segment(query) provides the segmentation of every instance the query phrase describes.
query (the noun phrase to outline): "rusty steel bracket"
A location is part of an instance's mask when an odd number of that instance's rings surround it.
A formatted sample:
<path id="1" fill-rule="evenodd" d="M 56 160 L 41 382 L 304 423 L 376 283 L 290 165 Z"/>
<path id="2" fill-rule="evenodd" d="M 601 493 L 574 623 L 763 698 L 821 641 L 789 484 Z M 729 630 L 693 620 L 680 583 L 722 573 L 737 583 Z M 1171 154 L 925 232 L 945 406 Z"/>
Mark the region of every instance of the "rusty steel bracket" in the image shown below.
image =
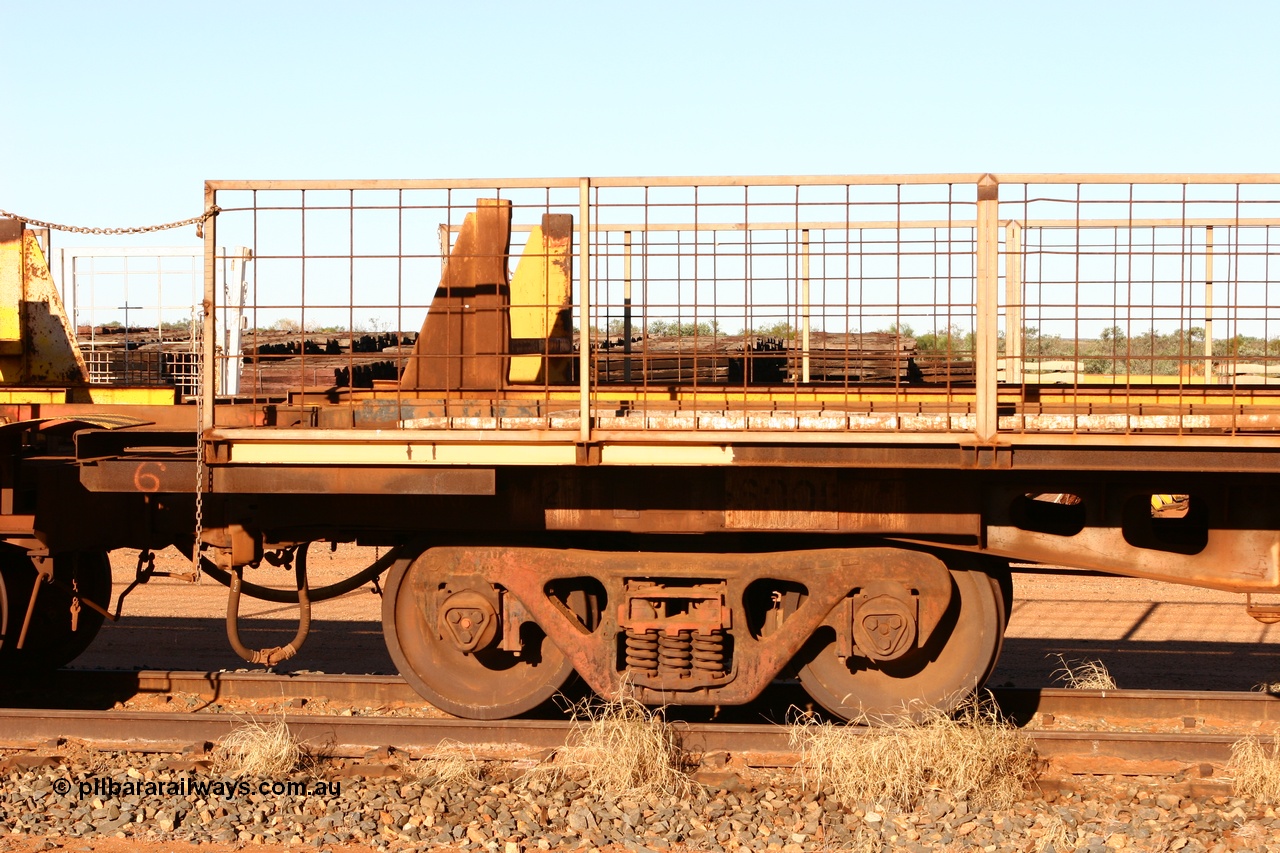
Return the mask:
<path id="1" fill-rule="evenodd" d="M 107 607 L 92 600 L 81 593 L 74 579 L 70 585 L 54 577 L 54 559 L 48 555 L 29 555 L 37 573 L 28 602 L 24 619 L 15 648 L 23 649 L 34 614 L 39 592 L 43 584 L 55 586 L 67 594 L 71 600 L 70 614 L 73 633 L 78 629 L 78 620 L 82 605 L 114 621 L 118 621 L 118 615 L 112 616 Z"/>
<path id="2" fill-rule="evenodd" d="M 232 567 L 227 609 L 226 626 L 228 640 L 234 651 L 248 662 L 270 667 L 295 656 L 310 632 L 311 606 L 306 568 L 307 545 L 298 546 L 295 563 L 295 571 L 299 608 L 299 625 L 294 637 L 288 644 L 272 648 L 254 650 L 245 646 L 241 640 L 238 625 L 238 607 L 241 594 L 243 566 Z"/>
<path id="3" fill-rule="evenodd" d="M 31 555 L 31 561 L 37 572 L 37 576 L 33 584 L 20 633 L 15 648 L 20 650 L 24 648 L 26 639 L 35 610 L 41 584 L 52 582 L 54 565 L 52 558 L 47 555 Z"/>
<path id="4" fill-rule="evenodd" d="M 1280 621 L 1280 604 L 1255 604 L 1252 599 L 1252 594 L 1246 593 L 1246 614 L 1263 624 L 1272 624 Z"/>
<path id="5" fill-rule="evenodd" d="M 617 607 L 617 624 L 628 645 L 628 673 L 634 686 L 657 691 L 685 691 L 697 688 L 721 686 L 734 678 L 735 672 L 723 658 L 723 635 L 733 626 L 732 610 L 726 603 L 727 584 L 723 582 L 700 583 L 674 582 L 665 578 L 657 581 L 628 579 L 623 582 L 623 596 Z M 630 666 L 630 643 L 639 641 L 652 651 L 652 667 L 648 669 Z M 695 648 L 708 641 L 716 646 L 715 662 L 705 667 L 694 666 Z"/>
<path id="6" fill-rule="evenodd" d="M 296 546 L 269 551 L 265 550 L 262 553 L 262 559 L 273 567 L 293 568 Z"/>
<path id="7" fill-rule="evenodd" d="M 473 589 L 464 589 L 454 592 L 450 591 L 437 608 L 438 630 L 442 638 L 452 641 L 459 651 L 470 653 L 488 646 L 498 634 L 499 616 L 488 597 Z"/>
<path id="8" fill-rule="evenodd" d="M 110 613 L 106 606 L 100 604 L 85 596 L 76 588 L 75 584 L 69 585 L 53 577 L 49 582 L 65 592 L 73 598 L 73 612 L 78 610 L 77 602 L 100 614 L 114 622 L 119 620 L 118 612 L 115 616 Z"/>
<path id="9" fill-rule="evenodd" d="M 532 617 L 515 596 L 507 594 L 505 590 L 499 590 L 501 625 L 499 649 L 519 657 L 523 649 L 523 644 L 520 637 L 520 628 L 524 623 L 533 621 Z"/>
<path id="10" fill-rule="evenodd" d="M 648 580 L 640 581 L 628 579 L 624 585 L 624 599 L 618 603 L 618 623 L 620 628 L 641 631 L 661 631 L 665 632 L 726 630 L 732 627 L 732 611 L 725 604 L 726 585 L 722 582 L 718 583 L 687 585 L 673 585 Z M 690 602 L 689 611 L 678 614 L 667 612 L 664 605 L 675 600 Z"/>
<path id="11" fill-rule="evenodd" d="M 205 527 L 203 531 L 203 541 L 214 550 L 216 566 L 225 570 L 230 570 L 236 567 L 252 566 L 262 562 L 264 547 L 262 534 L 239 523 L 229 523 L 225 527 L 217 528 Z"/>
<path id="12" fill-rule="evenodd" d="M 155 554 L 149 549 L 142 549 L 139 553 L 133 581 L 121 592 L 117 599 L 115 614 L 113 615 L 89 602 L 92 608 L 101 612 L 113 621 L 119 621 L 124 601 L 129 594 L 140 585 L 145 584 L 155 577 L 171 577 L 188 581 L 193 583 L 195 579 L 195 572 L 160 572 L 155 569 Z"/>
<path id="13" fill-rule="evenodd" d="M 917 646 L 917 628 L 919 620 L 920 598 L 918 590 L 907 589 L 900 581 L 876 581 L 863 588 L 853 597 L 851 622 L 854 644 L 862 655 L 872 660 L 885 661 L 896 659 Z"/>
<path id="14" fill-rule="evenodd" d="M 950 603 L 952 595 L 952 583 L 949 571 L 941 561 L 924 554 L 919 554 L 937 563 L 928 568 L 920 567 L 905 570 L 891 564 L 863 565 L 857 570 L 856 593 L 845 601 L 844 606 L 831 611 L 824 623 L 836 631 L 838 656 L 847 657 L 859 652 L 875 659 L 874 644 L 865 636 L 866 646 L 856 641 L 855 620 L 859 619 L 859 610 L 873 598 L 878 598 L 890 590 L 905 606 L 908 597 L 915 602 L 910 609 L 916 622 L 914 644 L 917 648 L 925 646 Z"/>

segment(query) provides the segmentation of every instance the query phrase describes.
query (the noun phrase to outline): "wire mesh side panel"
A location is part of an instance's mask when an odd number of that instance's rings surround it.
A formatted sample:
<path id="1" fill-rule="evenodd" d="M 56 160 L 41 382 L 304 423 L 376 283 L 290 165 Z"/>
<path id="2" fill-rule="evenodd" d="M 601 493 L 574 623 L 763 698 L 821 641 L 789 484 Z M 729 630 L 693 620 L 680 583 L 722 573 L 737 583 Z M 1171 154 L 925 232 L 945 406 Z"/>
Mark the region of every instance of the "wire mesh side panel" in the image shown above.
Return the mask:
<path id="1" fill-rule="evenodd" d="M 87 366 L 90 384 L 99 384 L 104 385 L 111 384 L 114 377 L 111 367 L 110 353 L 104 350 L 86 349 L 82 351 Z"/>
<path id="2" fill-rule="evenodd" d="M 264 406 L 269 424 L 281 426 L 303 423 L 335 427 L 466 429 L 576 428 L 576 410 L 564 400 L 577 397 L 567 376 L 546 372 L 512 377 L 512 343 L 529 344 L 532 357 L 551 360 L 547 340 L 513 341 L 509 332 L 524 316 L 512 310 L 511 274 L 526 255 L 548 256 L 543 242 L 526 252 L 526 245 L 550 217 L 572 242 L 572 219 L 578 207 L 577 185 L 452 185 L 447 182 L 412 182 L 388 188 L 385 182 L 338 182 L 298 189 L 250 188 L 217 192 L 219 242 L 244 243 L 252 254 L 244 280 L 240 385 L 235 405 Z M 561 363 L 573 358 L 569 329 L 554 335 Z M 536 306 L 544 314 L 562 311 L 543 297 Z"/>
<path id="3" fill-rule="evenodd" d="M 588 189 L 586 293 L 584 297 L 579 182 L 430 182 L 282 185 L 246 183 L 218 190 L 218 243 L 248 245 L 253 257 L 245 283 L 243 368 L 238 403 L 265 406 L 268 424 L 441 429 L 579 429 L 580 382 L 576 352 L 587 346 L 593 428 L 609 431 L 693 430 L 972 430 L 975 316 L 975 185 L 964 182 L 859 183 L 837 179 L 751 181 L 733 178 L 705 183 L 601 181 Z"/>
<path id="4" fill-rule="evenodd" d="M 1001 418 L 1001 429 L 1026 432 L 1207 432 L 1225 434 L 1279 426 L 1268 387 L 1280 380 L 1280 309 L 1276 302 L 1280 256 L 1280 188 L 1273 183 L 1207 183 L 1177 177 L 1149 182 L 1007 183 L 1000 187 L 1006 290 L 1002 360 L 1004 381 L 1017 388 L 1016 415 Z"/>
<path id="5" fill-rule="evenodd" d="M 202 378 L 200 371 L 200 353 L 187 351 L 174 351 L 164 353 L 164 366 L 165 372 L 183 397 L 194 397 L 201 393 Z"/>
<path id="6" fill-rule="evenodd" d="M 627 405 L 599 417 L 599 429 L 817 430 L 826 432 L 972 429 L 975 298 L 975 187 L 971 184 L 859 184 L 836 179 L 760 184 L 730 178 L 720 184 L 637 186 L 610 184 L 593 187 L 594 234 L 591 303 L 593 386 L 599 403 L 619 397 L 610 388 L 635 387 Z"/>
<path id="7" fill-rule="evenodd" d="M 1280 335 L 1272 307 L 1280 225 L 1274 181 L 1211 182 L 1192 176 L 979 179 L 898 176 L 894 178 L 745 178 L 375 182 L 239 183 L 218 188 L 217 242 L 250 247 L 238 315 L 244 349 L 213 354 L 240 383 L 233 404 L 261 406 L 267 424 L 456 430 L 594 430 L 601 440 L 659 431 L 882 433 L 1094 432 L 1271 429 L 1267 387 L 1280 377 Z"/>
<path id="8" fill-rule="evenodd" d="M 182 379 L 183 369 L 175 372 L 173 364 L 194 358 L 193 319 L 199 316 L 202 294 L 201 250 L 197 247 L 72 247 L 59 249 L 59 274 L 62 296 L 86 361 L 91 385 L 176 386 L 187 396 L 194 386 Z"/>

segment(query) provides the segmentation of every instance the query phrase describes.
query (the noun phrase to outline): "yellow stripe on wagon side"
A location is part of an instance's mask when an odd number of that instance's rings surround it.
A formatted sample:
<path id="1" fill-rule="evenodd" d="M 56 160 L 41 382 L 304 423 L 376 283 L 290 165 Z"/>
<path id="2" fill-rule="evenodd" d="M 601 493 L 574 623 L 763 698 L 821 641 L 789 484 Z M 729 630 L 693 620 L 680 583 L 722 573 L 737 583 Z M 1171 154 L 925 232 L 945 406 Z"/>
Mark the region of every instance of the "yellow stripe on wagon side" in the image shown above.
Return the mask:
<path id="1" fill-rule="evenodd" d="M 577 460 L 576 447 L 570 444 L 461 444 L 422 442 L 339 443 L 316 441 L 312 442 L 234 442 L 229 445 L 228 462 L 236 464 L 380 465 L 575 465 Z"/>

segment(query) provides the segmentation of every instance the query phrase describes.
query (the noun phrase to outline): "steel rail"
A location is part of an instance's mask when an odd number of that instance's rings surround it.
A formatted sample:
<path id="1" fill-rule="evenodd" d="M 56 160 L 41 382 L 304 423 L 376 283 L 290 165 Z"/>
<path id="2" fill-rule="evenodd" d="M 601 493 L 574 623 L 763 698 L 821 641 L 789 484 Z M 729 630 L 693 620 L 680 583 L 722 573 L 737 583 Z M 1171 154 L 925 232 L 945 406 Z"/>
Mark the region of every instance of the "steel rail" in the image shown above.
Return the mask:
<path id="1" fill-rule="evenodd" d="M 1227 763 L 1240 733 L 1203 732 L 1198 726 L 1280 722 L 1280 697 L 1257 693 L 1189 691 L 1092 691 L 1051 689 L 997 689 L 991 692 L 1004 713 L 1021 724 L 1036 718 L 1040 727 L 1028 730 L 1041 757 L 1065 772 L 1100 773 L 1174 772 L 1194 767 L 1204 776 Z M 446 743 L 468 745 L 477 757 L 500 757 L 561 747 L 571 736 L 575 725 L 569 720 L 509 720 L 492 722 L 378 715 L 360 716 L 286 714 L 281 717 L 298 737 L 330 755 L 360 757 L 372 749 L 391 746 L 403 752 L 421 754 Z M 423 703 L 400 677 L 360 675 L 174 672 L 170 671 L 61 671 L 44 685 L 53 690 L 70 690 L 81 696 L 104 690 L 114 697 L 140 693 L 195 693 L 211 701 L 322 698 L 341 703 L 390 706 Z M 0 744 L 46 749 L 59 738 L 79 738 L 101 747 L 150 752 L 177 751 L 198 744 L 215 742 L 252 716 L 232 712 L 194 713 L 0 708 Z M 786 766 L 796 761 L 785 725 L 765 724 L 674 722 L 691 753 L 729 752 L 750 766 Z M 1162 732 L 1045 728 L 1058 718 L 1116 723 L 1160 721 L 1180 728 Z"/>
<path id="2" fill-rule="evenodd" d="M 425 704 L 423 699 L 399 676 L 377 675 L 343 675 L 316 673 L 278 674 L 262 672 L 213 672 L 150 670 L 59 670 L 41 681 L 40 688 L 70 694 L 107 693 L 117 695 L 195 693 L 211 701 L 323 698 L 331 702 L 367 705 Z M 1004 713 L 1024 723 L 1036 714 L 1063 717 L 1098 717 L 1110 720 L 1172 721 L 1180 724 L 1187 719 L 1223 722 L 1280 722 L 1280 696 L 1258 692 L 1154 690 L 1086 690 L 1059 688 L 994 688 L 990 692 Z"/>
<path id="3" fill-rule="evenodd" d="M 476 758 L 512 758 L 524 753 L 560 748 L 572 738 L 575 723 L 563 720 L 512 720 L 485 722 L 451 719 L 301 715 L 272 716 L 283 721 L 295 736 L 325 755 L 356 758 L 386 747 L 411 755 L 427 754 L 443 745 L 468 746 Z M 43 709 L 0 709 L 0 745 L 53 750 L 66 739 L 82 740 L 98 747 L 139 752 L 178 752 L 213 743 L 245 723 L 250 715 Z M 1030 731 L 1041 759 L 1075 773 L 1110 774 L 1168 772 L 1198 767 L 1203 776 L 1226 764 L 1239 735 L 1202 733 L 1193 731 L 1172 733 L 1061 731 Z M 792 767 L 797 759 L 786 726 L 739 724 L 676 724 L 684 749 L 694 756 L 725 752 L 750 767 Z"/>

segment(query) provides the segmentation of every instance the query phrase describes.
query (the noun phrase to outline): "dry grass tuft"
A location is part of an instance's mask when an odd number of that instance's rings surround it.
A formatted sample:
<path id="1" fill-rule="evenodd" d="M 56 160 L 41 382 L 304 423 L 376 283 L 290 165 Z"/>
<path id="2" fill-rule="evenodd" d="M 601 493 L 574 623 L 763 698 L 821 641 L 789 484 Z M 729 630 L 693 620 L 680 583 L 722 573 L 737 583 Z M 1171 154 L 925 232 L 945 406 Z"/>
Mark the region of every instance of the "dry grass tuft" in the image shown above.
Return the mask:
<path id="1" fill-rule="evenodd" d="M 473 784 L 478 782 L 485 768 L 485 764 L 477 760 L 471 750 L 462 745 L 451 742 L 441 742 L 433 753 L 411 763 L 410 769 L 414 776 L 425 784 L 431 786 L 451 786 L 458 783 Z"/>
<path id="2" fill-rule="evenodd" d="M 242 775 L 261 778 L 278 778 L 292 773 L 300 768 L 307 755 L 297 739 L 281 719 L 265 725 L 256 721 L 246 723 L 222 739 L 214 753 L 215 769 L 219 772 L 236 776 Z"/>
<path id="3" fill-rule="evenodd" d="M 1237 839 L 1242 843 L 1238 846 L 1248 849 L 1257 849 L 1264 850 L 1268 849 L 1265 845 L 1267 839 L 1271 838 L 1274 830 L 1269 826 L 1265 826 L 1253 821 L 1247 823 L 1239 824 L 1230 831 L 1226 840 Z"/>
<path id="4" fill-rule="evenodd" d="M 80 768 L 90 775 L 98 775 L 114 766 L 114 754 L 94 747 L 83 741 L 76 739 L 70 739 L 60 747 L 59 752 L 73 767 Z"/>
<path id="5" fill-rule="evenodd" d="M 1037 815 L 1034 823 L 1044 828 L 1039 842 L 1042 850 L 1050 850 L 1054 852 L 1075 850 L 1077 845 L 1072 840 L 1077 833 L 1073 833 L 1061 816 L 1055 813 Z"/>
<path id="6" fill-rule="evenodd" d="M 1061 666 L 1053 672 L 1052 676 L 1070 689 L 1091 690 L 1114 690 L 1119 688 L 1105 665 L 1099 660 L 1067 661 L 1062 655 L 1057 654 Z"/>
<path id="7" fill-rule="evenodd" d="M 666 721 L 661 711 L 652 711 L 640 702 L 624 692 L 619 698 L 607 701 L 584 701 L 573 708 L 574 731 L 569 744 L 558 752 L 558 772 L 583 777 L 587 788 L 610 797 L 679 796 L 688 792 L 691 782 L 685 771 L 686 757 L 675 731 Z"/>
<path id="8" fill-rule="evenodd" d="M 1037 760 L 1031 739 L 1000 718 L 994 709 L 971 700 L 952 716 L 933 710 L 920 715 L 918 721 L 903 716 L 873 728 L 806 721 L 791 726 L 790 743 L 802 753 L 797 769 L 806 787 L 833 787 L 836 799 L 847 806 L 865 802 L 892 805 L 901 809 L 911 809 L 926 792 L 935 791 L 954 798 L 967 798 L 981 807 L 1004 807 L 1013 803 L 1035 777 Z"/>
<path id="9" fill-rule="evenodd" d="M 1280 802 L 1280 742 L 1274 742 L 1269 749 L 1263 746 L 1256 736 L 1250 736 L 1233 743 L 1232 754 L 1228 767 L 1234 778 L 1234 790 L 1238 796 L 1250 798 L 1256 801 L 1270 803 Z"/>

